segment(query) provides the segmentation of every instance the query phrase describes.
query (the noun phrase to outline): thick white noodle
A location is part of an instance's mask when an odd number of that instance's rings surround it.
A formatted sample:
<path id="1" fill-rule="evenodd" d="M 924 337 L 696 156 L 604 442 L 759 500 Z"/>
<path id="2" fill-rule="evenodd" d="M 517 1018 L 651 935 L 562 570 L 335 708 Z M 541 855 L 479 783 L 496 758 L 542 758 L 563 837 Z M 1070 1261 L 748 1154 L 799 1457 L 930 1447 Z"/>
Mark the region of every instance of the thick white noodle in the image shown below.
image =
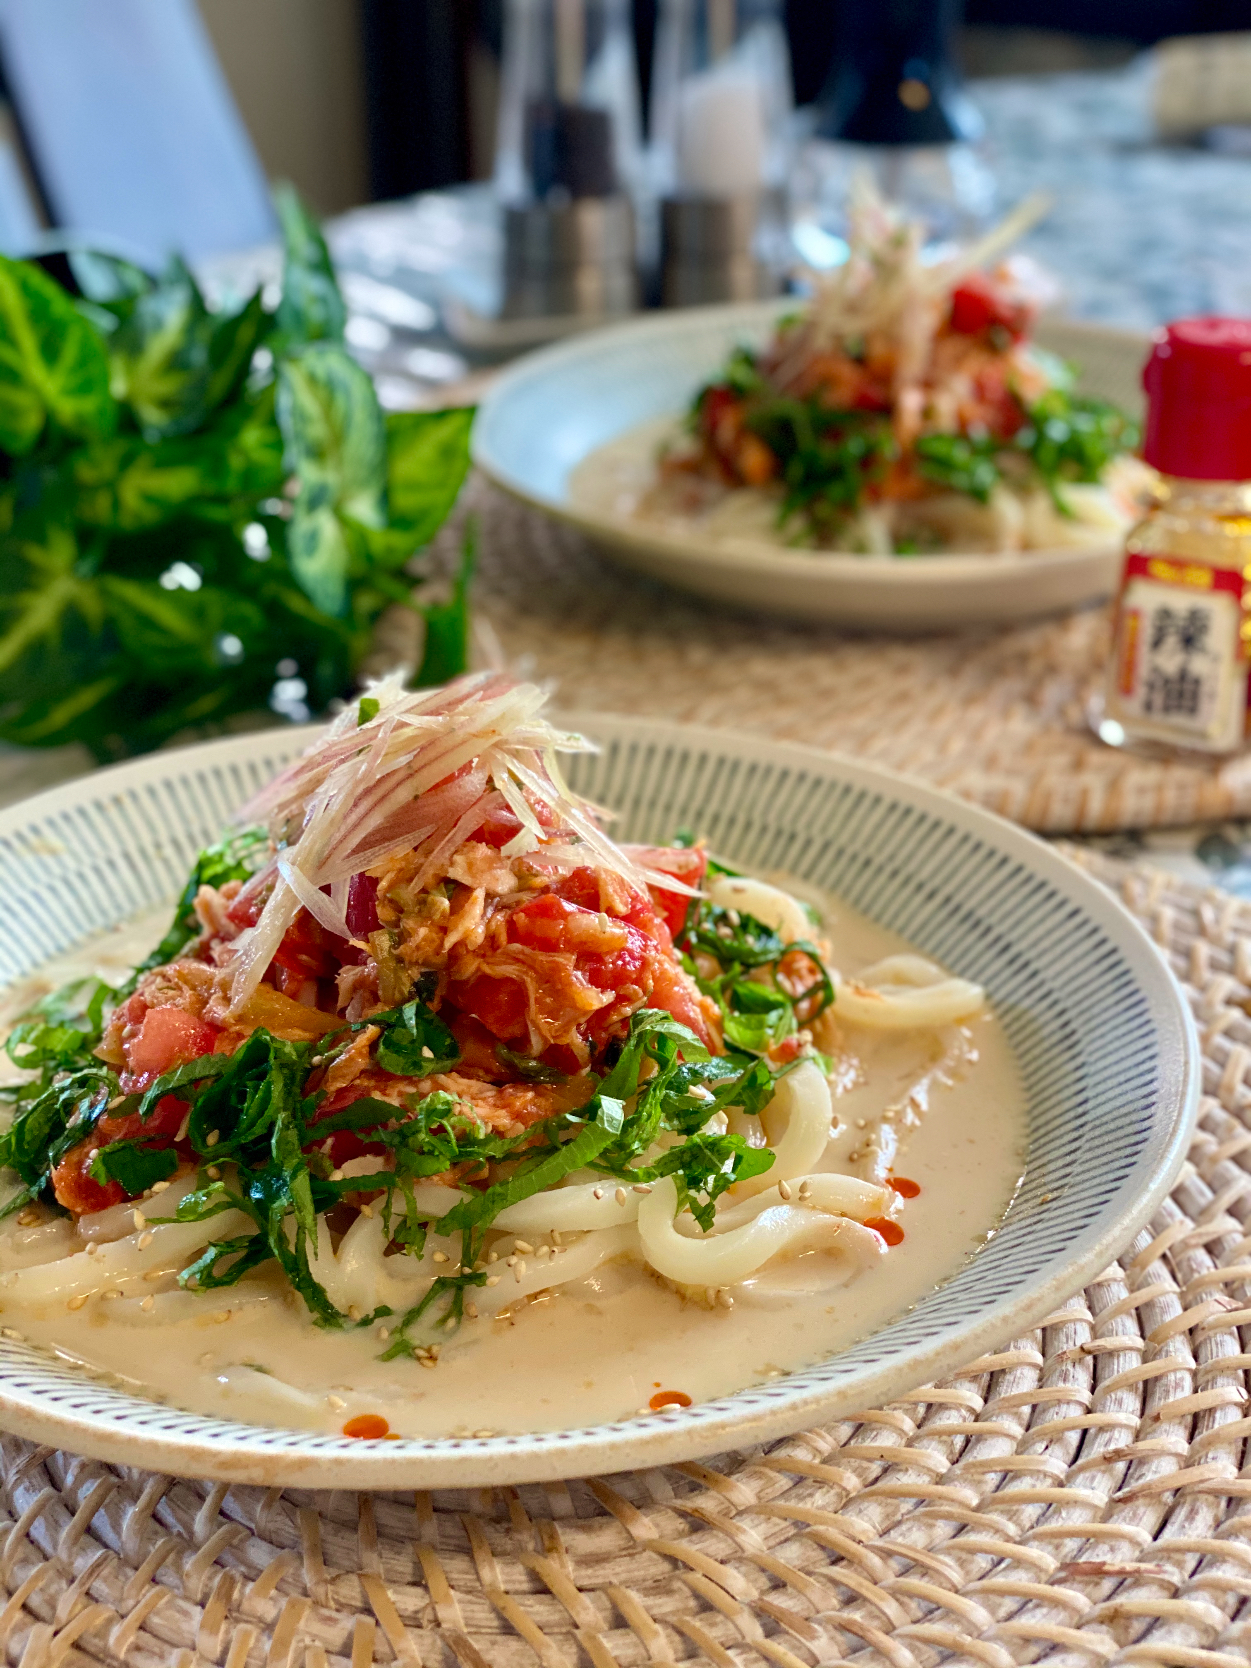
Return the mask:
<path id="1" fill-rule="evenodd" d="M 776 1187 L 778 1182 L 805 1175 L 819 1163 L 829 1140 L 833 1110 L 829 1085 L 816 1063 L 806 1059 L 781 1079 L 773 1097 L 759 1115 L 767 1143 L 775 1153 L 774 1164 L 763 1174 L 735 1184 L 730 1190 L 732 1198 L 744 1198 Z M 740 1116 L 733 1125 L 737 1129 L 748 1121 Z"/>
<path id="2" fill-rule="evenodd" d="M 515 1303 L 538 1292 L 586 1278 L 607 1261 L 628 1254 L 638 1255 L 638 1235 L 633 1224 L 589 1233 L 556 1254 L 544 1258 L 526 1257 L 520 1276 L 503 1261 L 490 1266 L 490 1274 L 498 1279 L 498 1285 L 470 1290 L 466 1295 L 482 1316 L 494 1315 Z"/>
<path id="3" fill-rule="evenodd" d="M 811 938 L 814 928 L 802 906 L 794 897 L 779 888 L 755 878 L 718 875 L 709 878 L 704 888 L 713 904 L 748 914 L 775 930 L 786 941 Z"/>
<path id="4" fill-rule="evenodd" d="M 675 1228 L 678 1197 L 674 1180 L 668 1176 L 656 1183 L 641 1204 L 638 1227 L 643 1257 L 657 1272 L 679 1284 L 708 1287 L 732 1286 L 751 1276 L 777 1256 L 791 1257 L 817 1250 L 836 1252 L 846 1247 L 846 1219 L 794 1204 L 771 1206 L 742 1226 L 698 1240 L 686 1237 Z"/>
<path id="5" fill-rule="evenodd" d="M 240 1236 L 255 1226 L 242 1212 L 228 1211 L 205 1222 L 156 1226 L 101 1245 L 97 1253 L 89 1256 L 85 1251 L 31 1267 L 11 1270 L 0 1276 L 0 1307 L 45 1303 L 116 1288 L 158 1269 L 175 1273 L 212 1241 Z M 141 1250 L 138 1239 L 151 1235 L 149 1242 Z"/>
<path id="6" fill-rule="evenodd" d="M 838 1020 L 875 1029 L 935 1028 L 962 1022 L 981 1012 L 986 1002 L 983 988 L 972 982 L 946 975 L 941 968 L 926 958 L 911 953 L 891 956 L 860 973 L 854 981 L 836 977 L 836 998 L 833 1011 Z"/>
<path id="7" fill-rule="evenodd" d="M 634 1222 L 637 1218 L 641 1196 L 609 1176 L 598 1182 L 560 1187 L 537 1194 L 503 1210 L 494 1218 L 493 1227 L 512 1233 L 543 1233 L 607 1229 Z M 621 1190 L 625 1197 L 619 1202 L 616 1195 Z"/>
<path id="8" fill-rule="evenodd" d="M 890 1214 L 898 1196 L 887 1188 L 842 1173 L 820 1173 L 801 1177 L 805 1187 L 804 1207 L 861 1222 Z M 735 1229 L 756 1218 L 764 1210 L 785 1202 L 776 1186 L 718 1211 L 714 1232 L 719 1233 Z M 684 1215 L 677 1218 L 675 1226 L 688 1237 L 699 1237 L 700 1231 L 693 1218 Z M 738 1198 L 738 1189 L 733 1189 L 730 1196 Z M 792 1203 L 797 1198 L 792 1186 Z"/>

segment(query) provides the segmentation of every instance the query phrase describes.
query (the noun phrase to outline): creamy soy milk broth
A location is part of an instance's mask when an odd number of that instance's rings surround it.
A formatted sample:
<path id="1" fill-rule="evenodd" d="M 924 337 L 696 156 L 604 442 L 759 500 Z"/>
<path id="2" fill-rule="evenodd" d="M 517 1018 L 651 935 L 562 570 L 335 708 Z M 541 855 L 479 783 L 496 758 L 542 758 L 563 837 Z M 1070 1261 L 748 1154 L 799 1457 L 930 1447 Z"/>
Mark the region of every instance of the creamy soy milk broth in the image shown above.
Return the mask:
<path id="1" fill-rule="evenodd" d="M 5 1305 L 3 1270 L 19 1265 L 31 1231 L 12 1227 L 0 1242 L 0 1320 L 57 1356 L 182 1409 L 263 1424 L 336 1432 L 356 1414 L 379 1413 L 403 1436 L 434 1437 L 487 1431 L 508 1433 L 585 1426 L 634 1414 L 659 1390 L 680 1390 L 697 1403 L 814 1363 L 884 1325 L 955 1274 L 1001 1220 L 1023 1169 L 1024 1110 L 1016 1064 L 996 1019 L 984 1015 L 967 1026 L 972 1055 L 949 1087 L 931 1085 L 920 1121 L 896 1116 L 901 1146 L 892 1168 L 921 1186 L 899 1215 L 905 1239 L 844 1288 L 819 1290 L 814 1253 L 793 1260 L 758 1293 L 747 1287 L 729 1310 L 687 1300 L 636 1265 L 611 1261 L 583 1280 L 533 1298 L 500 1318 L 466 1321 L 432 1368 L 408 1359 L 382 1362 L 378 1327 L 338 1332 L 317 1328 L 296 1296 L 261 1270 L 233 1289 L 197 1296 L 194 1316 L 171 1323 L 142 1308 L 144 1284 L 130 1280 L 123 1296 L 93 1299 L 71 1313 L 61 1300 L 17 1311 Z M 833 1099 L 839 1126 L 823 1166 L 868 1174 L 868 1158 L 858 1158 L 882 1114 L 899 1105 L 932 1065 L 933 1047 L 909 1033 L 863 1038 L 859 1073 L 844 1064 Z M 98 972 L 116 982 L 161 937 L 168 915 L 162 910 L 112 932 L 6 994 L 0 1012 L 4 1029 L 31 1000 L 68 979 Z M 824 910 L 836 966 L 846 975 L 908 947 L 837 902 Z M 83 1248 L 67 1224 L 68 1251 Z M 155 1217 L 159 1199 L 144 1206 Z"/>

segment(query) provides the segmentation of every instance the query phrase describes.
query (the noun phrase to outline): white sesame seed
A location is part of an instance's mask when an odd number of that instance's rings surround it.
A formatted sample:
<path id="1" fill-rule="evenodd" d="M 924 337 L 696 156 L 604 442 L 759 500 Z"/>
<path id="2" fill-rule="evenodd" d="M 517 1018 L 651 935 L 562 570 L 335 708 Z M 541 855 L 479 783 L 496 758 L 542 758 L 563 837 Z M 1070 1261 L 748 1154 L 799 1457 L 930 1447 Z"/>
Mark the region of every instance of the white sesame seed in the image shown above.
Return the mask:
<path id="1" fill-rule="evenodd" d="M 493 1250 L 488 1253 L 487 1260 L 488 1265 L 493 1264 L 499 1260 L 499 1255 L 498 1251 Z"/>
<path id="2" fill-rule="evenodd" d="M 327 1404 L 331 1410 L 336 1412 L 344 1410 L 348 1404 L 343 1399 L 336 1395 L 331 1394 L 326 1397 Z"/>
<path id="3" fill-rule="evenodd" d="M 644 1184 L 634 1184 L 632 1191 L 640 1195 L 648 1195 L 652 1190 L 650 1185 Z"/>
<path id="4" fill-rule="evenodd" d="M 504 1265 L 510 1268 L 515 1268 L 522 1259 L 515 1253 L 508 1256 Z"/>
<path id="5" fill-rule="evenodd" d="M 553 1229 L 550 1236 L 553 1248 L 559 1248 L 561 1244 L 561 1231 Z"/>
<path id="6" fill-rule="evenodd" d="M 88 1243 L 86 1250 L 86 1255 L 91 1256 L 97 1255 L 99 1251 L 99 1246 L 98 1242 L 93 1241 Z"/>
<path id="7" fill-rule="evenodd" d="M 514 1267 L 514 1275 L 516 1283 L 520 1283 L 526 1271 L 526 1265 L 524 1260 L 518 1260 Z"/>
<path id="8" fill-rule="evenodd" d="M 433 1358 L 427 1355 L 419 1354 L 417 1358 L 419 1363 L 422 1367 L 432 1369 L 437 1366 L 437 1358 Z"/>
<path id="9" fill-rule="evenodd" d="M 389 1340 L 390 1334 L 389 1328 L 381 1327 L 378 1334 L 380 1340 L 385 1342 Z"/>
<path id="10" fill-rule="evenodd" d="M 805 1180 L 799 1184 L 798 1196 L 801 1201 L 807 1200 L 811 1195 L 812 1190 L 810 1181 Z"/>
<path id="11" fill-rule="evenodd" d="M 788 1182 L 783 1180 L 778 1182 L 778 1192 L 783 1200 L 789 1200 L 793 1194 Z"/>
<path id="12" fill-rule="evenodd" d="M 310 1062 L 310 1067 L 317 1067 L 324 1063 L 325 1056 L 322 1054 L 317 1054 L 311 1057 Z"/>
<path id="13" fill-rule="evenodd" d="M 40 1212 L 35 1207 L 27 1207 L 20 1212 L 16 1219 L 17 1226 L 26 1227 L 35 1225 L 40 1219 Z"/>
<path id="14" fill-rule="evenodd" d="M 132 1212 L 132 1220 L 136 1231 L 141 1231 L 147 1226 L 147 1220 L 142 1210 L 135 1208 Z"/>
<path id="15" fill-rule="evenodd" d="M 464 1308 L 465 1315 L 470 1319 L 477 1319 L 479 1315 L 477 1307 L 471 1302 L 466 1302 Z"/>
<path id="16" fill-rule="evenodd" d="M 215 1312 L 212 1318 L 215 1324 L 221 1324 L 229 1321 L 231 1317 L 231 1311 L 227 1308 L 226 1310 Z"/>
<path id="17" fill-rule="evenodd" d="M 500 1280 L 500 1276 L 489 1276 L 486 1280 L 485 1284 L 488 1288 L 493 1287 L 499 1284 Z"/>
<path id="18" fill-rule="evenodd" d="M 101 1291 L 101 1297 L 105 1299 L 120 1299 L 123 1294 L 119 1289 L 114 1288 Z"/>
<path id="19" fill-rule="evenodd" d="M 497 1433 L 491 1429 L 480 1429 L 471 1433 L 475 1439 L 487 1439 L 492 1437 Z"/>
<path id="20" fill-rule="evenodd" d="M 433 1261 L 436 1263 L 446 1263 L 450 1260 L 446 1253 L 436 1249 L 433 1254 Z"/>
<path id="21" fill-rule="evenodd" d="M 137 1243 L 137 1249 L 147 1249 L 154 1241 L 154 1234 L 151 1230 L 142 1233 Z"/>
<path id="22" fill-rule="evenodd" d="M 154 1306 L 154 1296 L 150 1294 L 141 1300 L 140 1309 L 146 1312 L 150 1312 Z"/>
<path id="23" fill-rule="evenodd" d="M 206 1147 L 211 1148 L 215 1147 L 220 1141 L 220 1130 L 215 1130 L 208 1133 L 206 1140 Z"/>
<path id="24" fill-rule="evenodd" d="M 221 1171 L 219 1167 L 215 1165 L 211 1165 L 207 1167 L 206 1173 L 209 1179 L 214 1180 L 220 1179 L 221 1175 Z"/>
<path id="25" fill-rule="evenodd" d="M 81 1309 L 86 1303 L 90 1294 L 86 1293 L 80 1293 L 68 1299 L 66 1306 L 68 1310 L 75 1311 Z"/>
<path id="26" fill-rule="evenodd" d="M 593 1190 L 593 1197 L 597 1200 L 603 1199 L 604 1194 L 604 1189 L 600 1186 L 596 1186 Z"/>
<path id="27" fill-rule="evenodd" d="M 623 1206 L 626 1202 L 626 1192 L 625 1188 L 619 1186 L 615 1191 L 614 1197 L 618 1206 Z"/>
<path id="28" fill-rule="evenodd" d="M 421 1049 L 421 1054 L 423 1058 L 429 1059 L 433 1059 L 434 1055 L 432 1049 L 427 1045 L 423 1045 Z"/>
<path id="29" fill-rule="evenodd" d="M 143 1278 L 146 1282 L 154 1282 L 164 1278 L 166 1271 L 158 1268 L 159 1269 L 149 1269 L 144 1273 Z"/>
<path id="30" fill-rule="evenodd" d="M 341 1182 L 344 1178 L 344 1172 L 340 1169 L 334 1169 L 328 1179 L 332 1182 Z"/>
<path id="31" fill-rule="evenodd" d="M 554 1248 L 549 1245 L 544 1244 L 539 1246 L 536 1255 L 538 1259 L 542 1259 L 546 1257 L 550 1257 Z"/>
<path id="32" fill-rule="evenodd" d="M 353 1304 L 348 1306 L 347 1313 L 349 1320 L 355 1322 L 360 1320 L 361 1316 L 361 1312 L 358 1306 Z"/>
<path id="33" fill-rule="evenodd" d="M 373 1206 L 369 1203 L 362 1203 L 359 1208 L 360 1214 L 368 1219 L 372 1219 L 373 1215 Z"/>
<path id="34" fill-rule="evenodd" d="M 159 1180 L 152 1185 L 150 1192 L 155 1195 L 167 1190 L 170 1184 L 168 1180 Z"/>
<path id="35" fill-rule="evenodd" d="M 515 1251 L 529 1255 L 533 1254 L 534 1248 L 530 1243 L 519 1239 L 515 1239 L 514 1244 Z"/>

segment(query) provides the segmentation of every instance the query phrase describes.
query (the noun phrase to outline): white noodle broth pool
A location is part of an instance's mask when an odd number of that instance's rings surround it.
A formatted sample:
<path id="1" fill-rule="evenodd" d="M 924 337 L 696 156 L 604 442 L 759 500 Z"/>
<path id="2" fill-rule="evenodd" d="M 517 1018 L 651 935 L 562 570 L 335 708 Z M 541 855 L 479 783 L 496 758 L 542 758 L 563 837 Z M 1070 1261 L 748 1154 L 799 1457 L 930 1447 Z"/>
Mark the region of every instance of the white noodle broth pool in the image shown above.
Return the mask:
<path id="1" fill-rule="evenodd" d="M 58 1357 L 179 1408 L 267 1425 L 336 1432 L 361 1415 L 380 1415 L 398 1435 L 420 1437 L 537 1431 L 586 1426 L 635 1414 L 669 1391 L 698 1403 L 814 1363 L 883 1326 L 954 1275 L 1000 1223 L 1024 1168 L 1024 1110 L 1017 1068 L 999 1022 L 986 1011 L 964 1025 L 891 1034 L 843 1023 L 831 1064 L 835 1131 L 813 1174 L 836 1170 L 868 1178 L 887 1170 L 920 1188 L 893 1212 L 904 1238 L 842 1285 L 832 1284 L 820 1251 L 800 1255 L 734 1289 L 732 1304 L 684 1294 L 633 1260 L 611 1257 L 588 1275 L 523 1298 L 496 1318 L 467 1320 L 439 1346 L 437 1359 L 381 1361 L 385 1321 L 355 1331 L 321 1329 L 283 1280 L 261 1268 L 223 1292 L 169 1293 L 175 1258 L 134 1273 L 146 1227 L 114 1222 L 95 1256 L 124 1255 L 128 1271 L 120 1284 L 79 1302 L 63 1287 L 43 1302 L 14 1304 L 4 1289 L 9 1273 L 22 1265 L 83 1252 L 83 1231 L 45 1211 L 36 1227 L 6 1221 L 0 1239 L 0 1321 Z M 98 974 L 116 982 L 159 939 L 169 917 L 161 911 L 104 936 L 6 994 L 0 1014 L 5 1029 L 32 999 L 70 978 Z M 821 902 L 835 967 L 846 977 L 909 948 L 837 901 Z M 550 1258 L 574 1256 L 579 1235 L 568 1233 Z M 502 1256 L 495 1267 L 503 1290 L 512 1276 Z M 161 1211 L 159 1196 L 140 1202 L 152 1218 Z M 171 1295 L 181 1307 L 176 1319 L 163 1312 Z"/>

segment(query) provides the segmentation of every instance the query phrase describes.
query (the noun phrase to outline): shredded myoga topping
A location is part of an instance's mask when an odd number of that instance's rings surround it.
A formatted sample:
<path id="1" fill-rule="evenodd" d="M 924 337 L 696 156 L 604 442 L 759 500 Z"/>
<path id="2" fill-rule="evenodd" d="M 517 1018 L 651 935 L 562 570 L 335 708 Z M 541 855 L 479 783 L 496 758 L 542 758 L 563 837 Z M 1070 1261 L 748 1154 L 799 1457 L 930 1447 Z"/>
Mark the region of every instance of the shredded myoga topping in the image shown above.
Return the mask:
<path id="1" fill-rule="evenodd" d="M 972 1052 L 968 1024 L 983 1011 L 983 991 L 915 954 L 891 954 L 855 979 L 839 977 L 815 913 L 777 886 L 732 871 L 692 840 L 666 848 L 615 845 L 602 814 L 567 787 L 558 759 L 589 744 L 548 724 L 540 690 L 494 674 L 415 694 L 394 677 L 381 681 L 240 813 L 239 829 L 200 855 L 163 941 L 122 987 L 83 979 L 45 998 L 12 1030 L 7 1051 L 22 1073 L 0 1149 L 11 1182 L 0 1246 L 0 1305 L 6 1313 L 111 1300 L 110 1317 L 150 1325 L 223 1318 L 282 1287 L 322 1328 L 371 1328 L 385 1358 L 433 1368 L 466 1329 L 618 1262 L 716 1312 L 792 1264 L 818 1270 L 821 1290 L 842 1285 L 904 1239 L 900 1214 L 921 1188 L 892 1170 L 905 1117 L 865 1132 L 854 1175 L 830 1166 L 835 1088 L 860 1070 L 846 1037 L 932 1036 L 923 1070 L 906 1091 L 912 1110 Z M 370 1411 L 341 1425 L 350 1436 L 383 1439 L 388 1421 Z M 662 1389 L 652 1406 L 686 1406 L 687 1391 Z"/>

